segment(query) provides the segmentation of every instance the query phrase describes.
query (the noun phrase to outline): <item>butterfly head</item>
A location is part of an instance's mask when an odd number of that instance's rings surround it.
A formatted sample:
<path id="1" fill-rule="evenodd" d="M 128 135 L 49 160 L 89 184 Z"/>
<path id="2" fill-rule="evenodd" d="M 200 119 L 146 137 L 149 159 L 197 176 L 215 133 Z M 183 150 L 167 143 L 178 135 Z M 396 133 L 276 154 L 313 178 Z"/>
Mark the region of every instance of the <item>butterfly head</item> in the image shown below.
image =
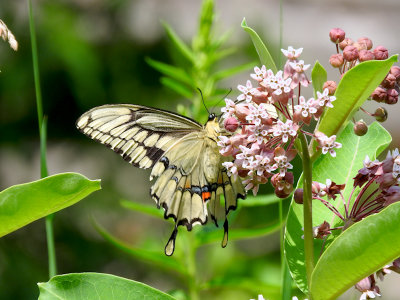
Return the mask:
<path id="1" fill-rule="evenodd" d="M 216 114 L 212 113 L 210 113 L 208 117 L 208 121 L 212 121 L 216 119 L 217 118 Z"/>

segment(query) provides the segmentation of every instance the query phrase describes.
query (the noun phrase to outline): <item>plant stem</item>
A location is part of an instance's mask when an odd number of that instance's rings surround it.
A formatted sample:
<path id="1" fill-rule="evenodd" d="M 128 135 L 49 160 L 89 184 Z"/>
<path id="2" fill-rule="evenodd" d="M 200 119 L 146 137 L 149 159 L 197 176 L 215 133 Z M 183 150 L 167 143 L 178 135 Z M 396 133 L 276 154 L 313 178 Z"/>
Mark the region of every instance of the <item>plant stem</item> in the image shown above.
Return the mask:
<path id="1" fill-rule="evenodd" d="M 41 179 L 48 176 L 46 157 L 47 122 L 47 120 L 43 114 L 42 98 L 40 84 L 39 68 L 38 59 L 36 37 L 34 21 L 31 1 L 28 0 L 29 20 L 32 52 L 33 68 L 35 86 L 38 120 L 40 139 L 40 167 Z M 46 217 L 46 234 L 48 250 L 49 272 L 49 276 L 50 278 L 56 275 L 57 271 L 56 262 L 56 258 L 53 227 L 53 220 L 54 216 L 53 214 Z"/>
<path id="2" fill-rule="evenodd" d="M 310 290 L 311 277 L 314 267 L 313 227 L 312 220 L 312 195 L 311 191 L 312 183 L 312 168 L 311 161 L 308 149 L 308 145 L 307 140 L 304 134 L 299 134 L 299 138 L 301 143 L 302 151 L 303 175 L 303 196 L 304 218 L 304 240 L 305 260 L 306 272 L 309 294 Z"/>

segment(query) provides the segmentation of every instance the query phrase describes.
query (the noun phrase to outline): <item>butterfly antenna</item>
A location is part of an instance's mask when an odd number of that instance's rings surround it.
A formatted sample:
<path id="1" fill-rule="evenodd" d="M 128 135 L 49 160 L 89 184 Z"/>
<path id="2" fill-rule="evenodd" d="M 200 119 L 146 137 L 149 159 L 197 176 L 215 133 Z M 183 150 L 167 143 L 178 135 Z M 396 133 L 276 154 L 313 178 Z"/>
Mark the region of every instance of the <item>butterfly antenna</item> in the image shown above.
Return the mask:
<path id="1" fill-rule="evenodd" d="M 209 115 L 210 115 L 210 113 L 205 103 L 204 99 L 203 94 L 200 88 L 197 88 L 197 89 L 199 92 L 201 96 L 203 104 L 205 108 Z"/>
<path id="2" fill-rule="evenodd" d="M 232 88 L 230 88 L 226 95 L 217 102 L 214 106 L 218 106 L 219 103 L 223 100 L 232 92 Z"/>

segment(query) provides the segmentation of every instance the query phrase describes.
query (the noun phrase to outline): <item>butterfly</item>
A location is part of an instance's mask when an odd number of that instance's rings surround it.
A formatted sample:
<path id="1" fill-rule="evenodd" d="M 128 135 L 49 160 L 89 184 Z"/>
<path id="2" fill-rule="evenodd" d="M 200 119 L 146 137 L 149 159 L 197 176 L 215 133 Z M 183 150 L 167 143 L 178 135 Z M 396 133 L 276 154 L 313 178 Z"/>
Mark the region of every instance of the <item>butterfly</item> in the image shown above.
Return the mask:
<path id="1" fill-rule="evenodd" d="M 245 198 L 246 193 L 239 177 L 229 177 L 222 163 L 233 159 L 220 155 L 217 143 L 218 136 L 232 134 L 226 131 L 215 114 L 210 114 L 206 124 L 202 125 L 194 120 L 175 113 L 163 110 L 139 105 L 123 104 L 97 106 L 83 114 L 77 121 L 76 126 L 83 133 L 94 140 L 100 142 L 119 154 L 128 162 L 134 166 L 145 169 L 152 168 L 150 180 L 156 179 L 150 190 L 150 197 L 155 200 L 158 208 L 162 207 L 164 211 L 164 219 L 173 218 L 175 225 L 172 233 L 165 247 L 165 254 L 169 256 L 173 254 L 175 247 L 175 241 L 178 231 L 178 225 L 186 226 L 187 230 L 191 232 L 193 225 L 206 224 L 209 214 L 217 227 L 219 210 L 223 208 L 225 217 L 222 247 L 226 247 L 228 240 L 228 223 L 227 216 L 230 210 L 236 210 L 238 198 Z M 221 207 L 220 196 L 224 195 L 224 207 Z"/>

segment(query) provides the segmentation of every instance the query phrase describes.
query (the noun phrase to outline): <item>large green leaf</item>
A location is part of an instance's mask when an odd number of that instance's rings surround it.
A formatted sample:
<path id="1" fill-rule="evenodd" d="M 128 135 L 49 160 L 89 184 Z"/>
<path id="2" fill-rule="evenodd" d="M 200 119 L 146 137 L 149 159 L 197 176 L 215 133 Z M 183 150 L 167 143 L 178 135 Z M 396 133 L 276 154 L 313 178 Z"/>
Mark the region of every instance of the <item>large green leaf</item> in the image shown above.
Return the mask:
<path id="1" fill-rule="evenodd" d="M 335 299 L 353 285 L 362 279 L 370 275 L 388 263 L 400 257 L 400 203 L 396 203 L 391 205 L 379 213 L 368 217 L 353 225 L 336 238 L 323 254 L 317 264 L 312 275 L 311 282 L 311 292 L 315 300 Z"/>
<path id="2" fill-rule="evenodd" d="M 72 273 L 70 274 L 60 275 L 52 278 L 47 282 L 38 284 L 40 292 L 39 300 L 79 300 L 83 299 L 98 300 L 147 300 L 151 299 L 164 300 L 171 300 L 175 298 L 145 284 L 109 274 L 95 273 Z"/>
<path id="3" fill-rule="evenodd" d="M 93 192 L 100 189 L 100 180 L 90 180 L 80 174 L 74 173 L 62 173 L 56 175 L 50 176 L 40 180 L 28 183 L 12 186 L 0 192 L 0 237 L 18 229 L 38 219 L 72 205 L 81 200 Z"/>
<path id="4" fill-rule="evenodd" d="M 356 110 L 361 106 L 385 77 L 389 71 L 393 63 L 397 61 L 397 55 L 395 55 L 386 60 L 380 61 L 369 61 L 361 63 L 345 73 L 339 84 L 335 93 L 336 99 L 333 103 L 334 107 L 327 110 L 319 125 L 318 130 L 329 136 L 336 134 L 339 132 L 346 126 Z"/>
<path id="5" fill-rule="evenodd" d="M 244 18 L 241 24 L 242 28 L 249 34 L 255 48 L 259 56 L 261 63 L 261 64 L 265 65 L 267 69 L 271 69 L 275 74 L 278 71 L 273 59 L 269 52 L 267 48 L 259 36 L 252 28 L 248 27 L 245 18 Z"/>
<path id="6" fill-rule="evenodd" d="M 329 154 L 321 156 L 313 165 L 313 180 L 324 183 L 329 179 L 339 184 L 346 183 L 346 187 L 343 194 L 346 199 L 349 195 L 352 188 L 352 179 L 356 174 L 359 169 L 363 167 L 363 161 L 367 154 L 372 159 L 378 155 L 387 147 L 391 140 L 390 135 L 379 123 L 375 122 L 370 125 L 368 133 L 361 138 L 353 133 L 352 123 L 348 125 L 338 138 L 338 142 L 342 143 L 343 147 L 336 150 L 337 154 L 336 158 L 332 158 Z M 293 200 L 289 211 L 285 236 L 285 251 L 290 271 L 296 283 L 303 292 L 307 293 L 307 285 L 304 261 L 304 240 L 302 239 L 303 231 L 303 206 L 296 204 Z M 317 226 L 326 220 L 331 224 L 332 218 L 332 213 L 323 204 L 318 201 L 313 201 L 313 226 Z M 314 247 L 316 259 L 320 254 L 322 245 L 320 240 L 315 240 Z M 341 204 L 339 197 L 335 204 L 340 207 Z M 298 188 L 302 186 L 301 180 L 299 180 Z"/>

